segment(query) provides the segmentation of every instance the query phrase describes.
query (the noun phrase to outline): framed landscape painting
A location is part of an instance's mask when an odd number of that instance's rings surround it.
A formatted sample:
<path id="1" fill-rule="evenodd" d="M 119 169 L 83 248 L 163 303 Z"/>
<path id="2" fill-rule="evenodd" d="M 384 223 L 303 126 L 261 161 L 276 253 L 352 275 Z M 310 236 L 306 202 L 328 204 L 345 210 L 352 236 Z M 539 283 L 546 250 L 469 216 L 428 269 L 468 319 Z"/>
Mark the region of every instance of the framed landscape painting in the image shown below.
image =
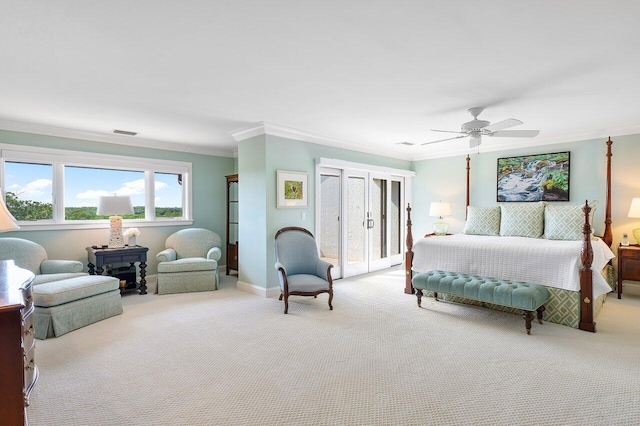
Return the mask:
<path id="1" fill-rule="evenodd" d="M 497 159 L 497 202 L 558 201 L 569 201 L 569 175 L 570 152 L 553 153 L 501 158 Z"/>
<path id="2" fill-rule="evenodd" d="M 308 205 L 308 173 L 284 171 L 277 170 L 277 208 L 306 208 Z"/>

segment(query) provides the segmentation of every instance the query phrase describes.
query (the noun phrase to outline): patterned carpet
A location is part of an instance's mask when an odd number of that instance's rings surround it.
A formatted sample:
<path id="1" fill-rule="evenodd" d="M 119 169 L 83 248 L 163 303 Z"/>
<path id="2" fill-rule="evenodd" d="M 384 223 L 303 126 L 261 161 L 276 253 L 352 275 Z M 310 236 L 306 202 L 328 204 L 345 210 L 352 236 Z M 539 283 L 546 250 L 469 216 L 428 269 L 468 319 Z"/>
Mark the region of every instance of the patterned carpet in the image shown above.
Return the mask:
<path id="1" fill-rule="evenodd" d="M 291 297 L 288 316 L 282 313 L 284 303 L 237 291 L 234 278 L 224 277 L 219 291 L 174 295 L 124 295 L 124 314 L 56 338 L 37 342 L 36 358 L 42 375 L 32 394 L 28 415 L 31 425 L 451 425 L 585 425 L 640 424 L 640 294 L 608 298 L 597 320 L 599 333 L 593 334 L 554 324 L 534 322 L 531 336 L 526 336 L 522 317 L 482 308 L 423 299 L 423 309 L 418 308 L 414 296 L 403 294 L 404 272 L 399 268 L 335 282 L 334 310 L 329 312 L 326 294 L 313 298 Z"/>

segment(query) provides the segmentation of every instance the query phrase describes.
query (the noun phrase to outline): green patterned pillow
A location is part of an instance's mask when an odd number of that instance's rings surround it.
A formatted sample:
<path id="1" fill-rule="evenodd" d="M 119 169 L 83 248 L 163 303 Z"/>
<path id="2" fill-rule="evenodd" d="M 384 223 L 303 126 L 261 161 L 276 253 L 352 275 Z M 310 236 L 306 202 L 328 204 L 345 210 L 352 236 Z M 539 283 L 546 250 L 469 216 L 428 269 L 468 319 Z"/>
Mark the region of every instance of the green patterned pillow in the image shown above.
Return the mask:
<path id="1" fill-rule="evenodd" d="M 543 235 L 544 227 L 544 212 L 546 203 L 541 202 L 509 203 L 500 205 L 501 211 L 500 236 L 517 236 L 538 238 Z"/>
<path id="2" fill-rule="evenodd" d="M 545 229 L 544 236 L 546 239 L 559 240 L 583 240 L 583 236 L 584 214 L 582 210 L 584 204 L 578 205 L 548 205 L 545 210 Z M 596 200 L 589 203 L 591 209 L 589 221 L 592 225 L 593 220 L 593 216 L 598 204 Z"/>
<path id="3" fill-rule="evenodd" d="M 468 206 L 467 211 L 467 217 L 463 233 L 473 235 L 486 235 L 497 236 L 500 232 L 500 222 L 501 212 L 499 206 L 491 207 L 486 207 Z"/>

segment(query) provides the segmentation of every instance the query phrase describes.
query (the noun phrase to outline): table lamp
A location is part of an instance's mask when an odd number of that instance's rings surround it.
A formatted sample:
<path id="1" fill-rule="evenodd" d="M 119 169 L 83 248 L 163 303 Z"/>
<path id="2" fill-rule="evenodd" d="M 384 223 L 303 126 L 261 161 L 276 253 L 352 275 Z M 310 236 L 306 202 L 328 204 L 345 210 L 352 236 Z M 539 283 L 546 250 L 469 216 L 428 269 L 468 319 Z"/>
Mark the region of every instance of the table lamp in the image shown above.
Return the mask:
<path id="1" fill-rule="evenodd" d="M 4 232 L 9 231 L 16 230 L 20 228 L 17 224 L 16 220 L 8 210 L 5 204 L 0 196 L 0 232 Z"/>
<path id="2" fill-rule="evenodd" d="M 633 198 L 628 214 L 628 218 L 640 218 L 640 198 Z M 640 228 L 637 228 L 632 231 L 637 244 L 640 244 Z"/>
<path id="3" fill-rule="evenodd" d="M 440 219 L 433 224 L 433 230 L 435 235 L 440 236 L 446 235 L 449 227 L 447 223 L 443 220 L 443 216 L 448 216 L 452 214 L 450 203 L 438 201 L 440 202 L 432 202 L 430 205 L 429 216 L 438 216 Z"/>
<path id="4" fill-rule="evenodd" d="M 130 196 L 120 196 L 114 195 L 112 196 L 100 196 L 97 211 L 97 215 L 111 215 L 109 219 L 110 223 L 110 236 L 108 246 L 108 248 L 123 248 L 125 245 L 122 233 L 122 214 L 133 214 L 134 212 Z"/>

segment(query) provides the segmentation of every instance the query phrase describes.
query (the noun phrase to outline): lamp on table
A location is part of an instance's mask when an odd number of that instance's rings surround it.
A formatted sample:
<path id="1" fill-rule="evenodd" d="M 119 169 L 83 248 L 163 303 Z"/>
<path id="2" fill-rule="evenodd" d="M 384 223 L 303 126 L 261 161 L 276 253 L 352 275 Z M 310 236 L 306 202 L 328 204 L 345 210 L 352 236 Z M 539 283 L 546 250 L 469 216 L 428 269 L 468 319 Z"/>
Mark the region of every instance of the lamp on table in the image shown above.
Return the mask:
<path id="1" fill-rule="evenodd" d="M 97 211 L 97 215 L 110 215 L 109 219 L 110 223 L 110 235 L 108 248 L 123 248 L 125 245 L 122 233 L 122 217 L 119 215 L 128 214 L 133 214 L 134 212 L 130 196 L 120 196 L 114 195 L 112 196 L 100 196 Z"/>
<path id="2" fill-rule="evenodd" d="M 640 198 L 633 198 L 630 207 L 628 214 L 628 218 L 640 218 Z M 640 244 L 640 228 L 637 228 L 632 231 L 637 244 Z"/>
<path id="3" fill-rule="evenodd" d="M 450 203 L 438 201 L 440 202 L 432 202 L 430 205 L 429 216 L 438 216 L 440 219 L 433 224 L 433 230 L 435 235 L 440 236 L 446 235 L 448 230 L 449 225 L 443 220 L 443 216 L 448 216 L 452 214 Z"/>

